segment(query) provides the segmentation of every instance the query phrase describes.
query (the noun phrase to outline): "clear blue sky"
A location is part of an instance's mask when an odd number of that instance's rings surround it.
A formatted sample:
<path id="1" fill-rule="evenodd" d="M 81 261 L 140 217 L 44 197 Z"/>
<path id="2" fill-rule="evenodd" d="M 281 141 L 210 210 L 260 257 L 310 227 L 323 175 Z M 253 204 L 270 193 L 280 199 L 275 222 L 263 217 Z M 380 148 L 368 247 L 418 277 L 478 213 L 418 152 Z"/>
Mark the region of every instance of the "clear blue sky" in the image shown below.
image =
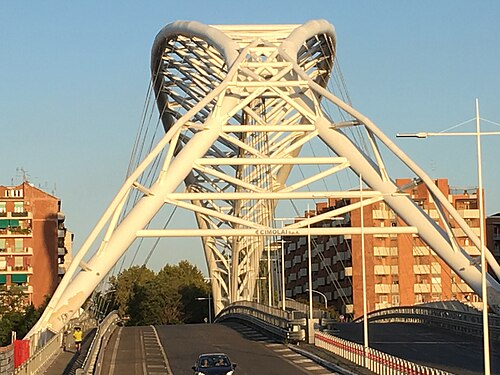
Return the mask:
<path id="1" fill-rule="evenodd" d="M 474 99 L 480 98 L 481 117 L 500 123 L 500 2 L 492 1 L 317 1 L 174 1 L 1 1 L 0 7 L 0 127 L 2 138 L 0 173 L 0 184 L 7 185 L 21 182 L 20 168 L 26 170 L 32 183 L 61 198 L 69 229 L 76 234 L 75 249 L 79 247 L 121 185 L 125 174 L 148 86 L 150 49 L 156 34 L 166 24 L 176 20 L 196 20 L 207 24 L 302 23 L 310 19 L 325 18 L 336 27 L 338 57 L 354 106 L 370 118 L 392 139 L 397 132 L 439 131 L 474 117 Z M 397 139 L 396 143 L 433 177 L 448 177 L 452 186 L 475 186 L 477 182 L 474 138 L 440 138 L 423 141 Z M 492 136 L 483 139 L 484 181 L 486 192 L 486 212 L 490 214 L 500 211 L 500 174 L 497 169 L 500 158 L 500 137 Z M 191 252 L 186 254 L 167 251 L 155 257 L 153 268 L 187 258 L 204 268 L 200 245 L 198 241 Z M 483 130 L 500 130 L 498 126 L 483 124 Z M 461 131 L 474 131 L 474 124 L 470 124 Z"/>

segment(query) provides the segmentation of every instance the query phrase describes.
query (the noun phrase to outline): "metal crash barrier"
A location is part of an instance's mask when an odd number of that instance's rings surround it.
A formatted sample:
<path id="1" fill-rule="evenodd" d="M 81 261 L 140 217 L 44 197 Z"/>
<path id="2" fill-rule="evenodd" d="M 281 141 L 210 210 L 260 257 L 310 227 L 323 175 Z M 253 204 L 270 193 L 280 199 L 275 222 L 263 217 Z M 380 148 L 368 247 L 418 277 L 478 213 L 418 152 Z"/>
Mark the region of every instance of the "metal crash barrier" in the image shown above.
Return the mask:
<path id="1" fill-rule="evenodd" d="M 239 301 L 228 306 L 218 314 L 215 321 L 219 322 L 230 319 L 243 320 L 268 332 L 281 339 L 296 342 L 305 340 L 306 324 L 305 314 L 300 311 L 290 311 L 268 306 L 253 302 L 245 301 Z"/>
<path id="2" fill-rule="evenodd" d="M 368 321 L 373 322 L 393 322 L 416 323 L 439 327 L 457 332 L 479 337 L 483 337 L 482 313 L 476 312 L 444 309 L 431 307 L 419 306 L 408 306 L 406 307 L 393 307 L 372 312 L 368 314 Z M 489 335 L 491 340 L 500 341 L 500 317 L 491 313 L 488 320 L 489 324 Z M 363 321 L 361 317 L 353 322 L 358 322 Z"/>
<path id="3" fill-rule="evenodd" d="M 82 367 L 76 370 L 76 375 L 100 373 L 100 363 L 99 358 L 102 354 L 101 347 L 106 345 L 110 337 L 117 325 L 121 320 L 117 311 L 113 311 L 97 326 L 97 330 L 83 363 Z"/>

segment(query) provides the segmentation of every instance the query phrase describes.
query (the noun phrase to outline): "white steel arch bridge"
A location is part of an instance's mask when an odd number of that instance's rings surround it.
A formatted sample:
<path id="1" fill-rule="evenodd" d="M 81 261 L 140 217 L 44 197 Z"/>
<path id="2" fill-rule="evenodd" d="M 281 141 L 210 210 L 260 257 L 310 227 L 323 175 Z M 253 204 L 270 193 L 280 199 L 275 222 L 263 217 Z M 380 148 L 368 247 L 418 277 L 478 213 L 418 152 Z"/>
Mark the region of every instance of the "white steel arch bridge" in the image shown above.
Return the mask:
<path id="1" fill-rule="evenodd" d="M 320 235 L 361 234 L 361 228 L 316 228 L 313 224 L 382 200 L 407 223 L 408 227 L 364 228 L 364 233 L 417 233 L 477 294 L 481 296 L 481 267 L 458 245 L 449 222 L 453 220 L 479 249 L 480 241 L 425 172 L 407 156 L 367 117 L 326 88 L 333 73 L 336 39 L 333 26 L 325 20 L 314 20 L 301 25 L 238 25 L 210 26 L 195 22 L 175 22 L 163 27 L 154 41 L 151 61 L 152 85 L 165 134 L 128 178 L 77 254 L 44 313 L 29 335 L 46 330 L 58 331 L 84 302 L 136 239 L 149 237 L 198 236 L 202 238 L 203 248 L 211 280 L 216 313 L 233 301 L 253 299 L 262 254 L 272 235 Z M 444 230 L 395 185 L 383 160 L 383 153 L 396 158 L 410 170 L 418 181 L 426 185 L 438 209 Z M 346 207 L 289 224 L 277 231 L 275 222 L 278 208 L 283 201 L 311 202 L 328 197 L 364 199 Z M 193 211 L 198 228 L 170 229 L 151 229 L 152 223 L 166 205 Z M 337 190 L 328 185 L 319 190 L 317 182 L 345 171 L 360 177 L 369 190 Z M 497 307 L 500 303 L 500 284 L 488 274 L 487 287 L 490 305 Z M 485 249 L 490 268 L 496 276 L 500 276 L 500 267 L 489 251 Z M 293 169 L 310 166 L 309 174 L 294 178 Z M 160 170 L 145 183 L 144 176 L 156 162 Z M 311 154 L 303 152 L 313 140 L 323 146 Z M 141 196 L 126 210 L 127 200 L 135 192 Z M 361 147 L 354 134 L 363 134 L 366 147 Z"/>

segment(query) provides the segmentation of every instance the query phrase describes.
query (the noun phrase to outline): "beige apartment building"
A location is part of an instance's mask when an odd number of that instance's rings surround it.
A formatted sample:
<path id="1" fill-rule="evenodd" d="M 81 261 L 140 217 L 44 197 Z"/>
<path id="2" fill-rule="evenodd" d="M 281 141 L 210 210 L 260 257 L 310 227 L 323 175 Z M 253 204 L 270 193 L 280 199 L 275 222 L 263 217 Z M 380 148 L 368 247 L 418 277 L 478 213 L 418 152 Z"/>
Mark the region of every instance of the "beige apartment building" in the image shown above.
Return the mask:
<path id="1" fill-rule="evenodd" d="M 9 289 L 15 285 L 21 288 L 25 296 L 25 304 L 32 304 L 36 307 L 43 303 L 45 296 L 52 295 L 64 273 L 70 259 L 72 235 L 65 227 L 64 222 L 65 218 L 60 209 L 61 201 L 57 198 L 37 188 L 27 181 L 17 186 L 0 186 L 0 291 Z"/>
<path id="2" fill-rule="evenodd" d="M 366 275 L 368 311 L 372 311 L 393 306 L 411 305 L 434 301 L 455 299 L 466 302 L 475 303 L 479 302 L 478 296 L 416 235 L 406 234 L 377 234 L 365 236 Z M 314 299 L 321 304 L 323 300 L 321 293 L 327 296 L 328 304 L 341 313 L 357 317 L 363 314 L 363 302 L 361 248 L 361 238 L 358 234 L 350 236 L 320 236 L 312 240 L 312 257 L 313 289 L 319 292 L 314 294 Z M 299 237 L 288 237 L 285 255 L 286 297 L 297 299 L 307 299 L 308 279 L 307 254 L 307 238 Z M 454 189 L 449 186 L 447 179 L 436 179 L 435 183 L 477 235 L 480 233 L 479 226 L 478 189 Z M 369 227 L 405 226 L 404 222 L 382 201 L 363 208 L 364 226 Z M 420 185 L 405 192 L 426 212 L 439 223 L 437 210 L 432 199 L 424 185 Z M 331 221 L 320 223 L 321 226 L 348 226 L 361 227 L 360 210 L 351 212 L 345 216 L 343 221 Z M 316 211 L 307 213 L 313 215 L 349 204 L 356 201 L 330 199 L 329 201 L 317 204 Z M 480 257 L 479 251 L 468 240 L 462 230 L 454 229 L 459 244 L 474 257 Z M 396 184 L 401 187 L 410 182 L 410 179 L 399 179 Z"/>

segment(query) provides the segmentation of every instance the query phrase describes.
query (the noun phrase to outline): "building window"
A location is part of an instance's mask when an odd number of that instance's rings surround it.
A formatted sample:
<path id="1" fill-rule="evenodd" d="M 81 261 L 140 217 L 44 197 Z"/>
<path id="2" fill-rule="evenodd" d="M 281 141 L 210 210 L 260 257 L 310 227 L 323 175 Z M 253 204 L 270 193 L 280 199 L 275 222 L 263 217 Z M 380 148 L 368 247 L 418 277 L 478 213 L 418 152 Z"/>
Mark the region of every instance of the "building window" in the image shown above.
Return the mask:
<path id="1" fill-rule="evenodd" d="M 6 213 L 6 202 L 0 202 L 0 213 Z"/>
<path id="2" fill-rule="evenodd" d="M 22 241 L 25 241 L 21 238 L 22 239 L 15 239 L 15 251 L 18 252 L 22 252 L 23 250 L 23 246 L 24 242 Z"/>
<path id="3" fill-rule="evenodd" d="M 24 203 L 22 202 L 14 202 L 14 212 L 17 213 L 23 213 L 24 211 Z"/>
<path id="4" fill-rule="evenodd" d="M 6 239 L 0 239 L 0 252 L 6 251 Z"/>
<path id="5" fill-rule="evenodd" d="M 1 271 L 5 271 L 7 268 L 7 264 L 6 257 L 0 257 L 0 269 Z"/>
<path id="6" fill-rule="evenodd" d="M 23 257 L 19 256 L 18 257 L 14 257 L 15 261 L 14 268 L 15 266 L 15 270 L 22 270 L 24 267 L 24 262 Z"/>

